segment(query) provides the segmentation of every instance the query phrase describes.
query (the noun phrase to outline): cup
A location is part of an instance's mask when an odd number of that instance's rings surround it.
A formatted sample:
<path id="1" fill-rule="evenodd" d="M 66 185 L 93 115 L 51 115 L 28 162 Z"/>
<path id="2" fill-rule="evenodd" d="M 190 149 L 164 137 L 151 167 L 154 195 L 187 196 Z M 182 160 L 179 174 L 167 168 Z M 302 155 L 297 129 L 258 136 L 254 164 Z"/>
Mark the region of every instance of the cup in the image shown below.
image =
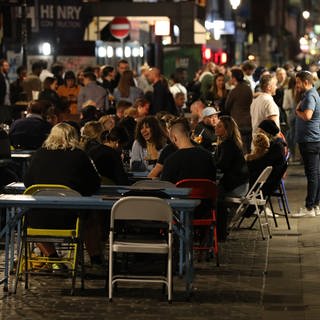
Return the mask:
<path id="1" fill-rule="evenodd" d="M 32 98 L 33 100 L 37 100 L 39 96 L 39 91 L 36 91 L 32 90 Z"/>
<path id="2" fill-rule="evenodd" d="M 203 139 L 202 135 L 197 135 L 199 136 L 194 137 L 194 141 L 199 144 L 201 144 Z"/>

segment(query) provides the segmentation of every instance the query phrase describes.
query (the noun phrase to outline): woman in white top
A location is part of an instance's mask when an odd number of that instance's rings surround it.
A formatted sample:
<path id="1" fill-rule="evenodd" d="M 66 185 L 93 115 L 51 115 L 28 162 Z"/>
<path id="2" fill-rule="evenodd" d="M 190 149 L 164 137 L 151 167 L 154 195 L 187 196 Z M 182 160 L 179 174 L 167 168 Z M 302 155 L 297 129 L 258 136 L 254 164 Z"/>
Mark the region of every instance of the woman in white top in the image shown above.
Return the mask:
<path id="1" fill-rule="evenodd" d="M 130 167 L 132 171 L 149 171 L 153 168 L 157 161 L 160 153 L 163 148 L 166 144 L 167 140 L 167 136 L 160 124 L 157 118 L 153 116 L 147 116 L 139 121 L 137 124 L 135 136 L 135 140 L 133 144 L 131 152 L 131 156 Z"/>

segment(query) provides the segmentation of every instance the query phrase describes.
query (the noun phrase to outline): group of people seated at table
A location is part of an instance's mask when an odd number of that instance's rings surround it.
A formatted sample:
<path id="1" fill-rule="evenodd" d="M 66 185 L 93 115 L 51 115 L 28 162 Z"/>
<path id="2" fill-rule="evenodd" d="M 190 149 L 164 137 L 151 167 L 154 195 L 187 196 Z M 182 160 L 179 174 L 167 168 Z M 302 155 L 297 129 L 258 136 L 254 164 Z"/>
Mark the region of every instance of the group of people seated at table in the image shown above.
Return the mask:
<path id="1" fill-rule="evenodd" d="M 135 126 L 136 119 L 129 120 L 135 127 L 129 136 L 124 119 L 117 122 L 114 116 L 105 116 L 100 119 L 86 122 L 81 129 L 75 124 L 70 122 L 53 123 L 45 131 L 49 134 L 42 144 L 38 145 L 24 179 L 26 187 L 36 183 L 55 184 L 63 184 L 77 191 L 82 195 L 93 195 L 99 188 L 101 183 L 108 184 L 128 184 L 128 177 L 125 167 L 128 161 L 131 170 L 146 171 L 146 176 L 176 183 L 182 179 L 193 178 L 204 178 L 218 181 L 217 219 L 219 240 L 223 241 L 227 238 L 228 214 L 227 205 L 223 199 L 228 196 L 244 196 L 264 168 L 270 164 L 274 169 L 264 189 L 266 196 L 274 190 L 281 178 L 280 173 L 285 165 L 285 142 L 278 137 L 279 129 L 273 120 L 265 120 L 260 123 L 258 132 L 254 135 L 251 153 L 245 155 L 239 129 L 232 116 L 223 115 L 219 117 L 219 113 L 213 107 L 208 107 L 203 110 L 203 120 L 202 129 L 198 128 L 196 134 L 204 133 L 204 129 L 209 130 L 212 141 L 209 148 L 201 144 L 192 133 L 189 120 L 185 117 L 177 117 L 165 114 L 152 115 L 139 118 Z M 105 238 L 107 226 L 103 228 L 102 215 L 89 213 L 86 224 L 85 243 L 93 265 L 102 265 L 102 260 L 101 243 Z M 49 213 L 45 215 L 34 215 L 29 222 L 42 227 L 47 223 L 65 226 L 75 217 L 70 216 L 54 216 Z M 29 118 L 34 122 L 40 119 L 44 107 L 40 101 L 35 101 L 30 106 Z M 56 253 L 54 246 L 47 244 L 39 244 L 42 254 L 55 257 Z M 14 136 L 14 126 L 9 134 Z"/>

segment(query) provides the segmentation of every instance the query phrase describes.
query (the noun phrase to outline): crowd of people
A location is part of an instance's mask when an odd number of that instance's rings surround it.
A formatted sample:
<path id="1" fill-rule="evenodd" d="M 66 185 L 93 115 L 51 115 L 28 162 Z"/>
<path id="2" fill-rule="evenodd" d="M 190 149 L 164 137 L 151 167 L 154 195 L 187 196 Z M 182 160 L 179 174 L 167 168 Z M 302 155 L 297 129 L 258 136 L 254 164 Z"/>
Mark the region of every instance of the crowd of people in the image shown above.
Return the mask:
<path id="1" fill-rule="evenodd" d="M 226 240 L 229 209 L 223 198 L 230 196 L 244 196 L 264 168 L 271 165 L 274 169 L 263 190 L 266 196 L 276 188 L 285 170 L 289 156 L 298 158 L 297 143 L 303 160 L 308 183 L 306 202 L 302 209 L 296 216 L 314 216 L 320 214 L 320 99 L 317 91 L 319 84 L 315 72 L 296 70 L 289 64 L 268 69 L 245 60 L 242 65 L 229 68 L 209 63 L 199 70 L 192 81 L 188 81 L 185 70 L 179 67 L 167 80 L 157 67 L 142 66 L 140 75 L 136 77 L 127 60 L 120 60 L 116 66 L 87 67 L 77 73 L 55 65 L 49 72 L 43 61 L 33 63 L 30 75 L 23 66 L 17 69 L 18 79 L 10 84 L 8 78 L 9 63 L 3 58 L 0 62 L 0 122 L 9 126 L 8 137 L 11 146 L 16 149 L 37 150 L 25 177 L 21 177 L 27 186 L 33 183 L 54 183 L 65 184 L 85 195 L 94 193 L 101 183 L 128 184 L 128 171 L 146 171 L 149 178 L 158 178 L 174 183 L 187 178 L 206 178 L 218 182 L 218 234 L 221 241 Z M 26 116 L 15 118 L 10 106 L 20 101 L 28 101 Z M 0 184 L 4 185 L 14 178 L 7 172 L 2 172 Z M 92 263 L 100 263 L 96 246 L 92 243 Z M 52 248 L 46 248 L 45 253 L 52 254 Z M 90 232 L 98 227 L 93 225 Z"/>

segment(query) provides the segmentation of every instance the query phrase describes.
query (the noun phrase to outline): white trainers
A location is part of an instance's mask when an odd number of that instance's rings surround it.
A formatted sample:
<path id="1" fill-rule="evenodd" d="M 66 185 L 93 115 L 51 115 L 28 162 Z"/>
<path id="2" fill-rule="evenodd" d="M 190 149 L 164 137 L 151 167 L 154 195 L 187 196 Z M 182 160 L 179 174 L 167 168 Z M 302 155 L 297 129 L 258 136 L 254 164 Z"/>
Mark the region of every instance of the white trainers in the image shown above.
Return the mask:
<path id="1" fill-rule="evenodd" d="M 318 205 L 314 207 L 315 214 L 316 216 L 320 216 L 320 206 Z"/>
<path id="2" fill-rule="evenodd" d="M 264 208 L 266 209 L 266 212 L 267 216 L 273 218 L 273 214 L 271 209 L 268 207 Z M 279 215 L 277 214 L 275 214 L 275 218 L 279 217 Z M 320 213 L 320 207 L 319 209 L 319 215 Z"/>
<path id="3" fill-rule="evenodd" d="M 313 208 L 310 210 L 309 210 L 305 207 L 301 208 L 300 208 L 299 212 L 291 214 L 292 219 L 293 218 L 306 217 L 315 217 L 316 215 L 315 209 Z"/>

